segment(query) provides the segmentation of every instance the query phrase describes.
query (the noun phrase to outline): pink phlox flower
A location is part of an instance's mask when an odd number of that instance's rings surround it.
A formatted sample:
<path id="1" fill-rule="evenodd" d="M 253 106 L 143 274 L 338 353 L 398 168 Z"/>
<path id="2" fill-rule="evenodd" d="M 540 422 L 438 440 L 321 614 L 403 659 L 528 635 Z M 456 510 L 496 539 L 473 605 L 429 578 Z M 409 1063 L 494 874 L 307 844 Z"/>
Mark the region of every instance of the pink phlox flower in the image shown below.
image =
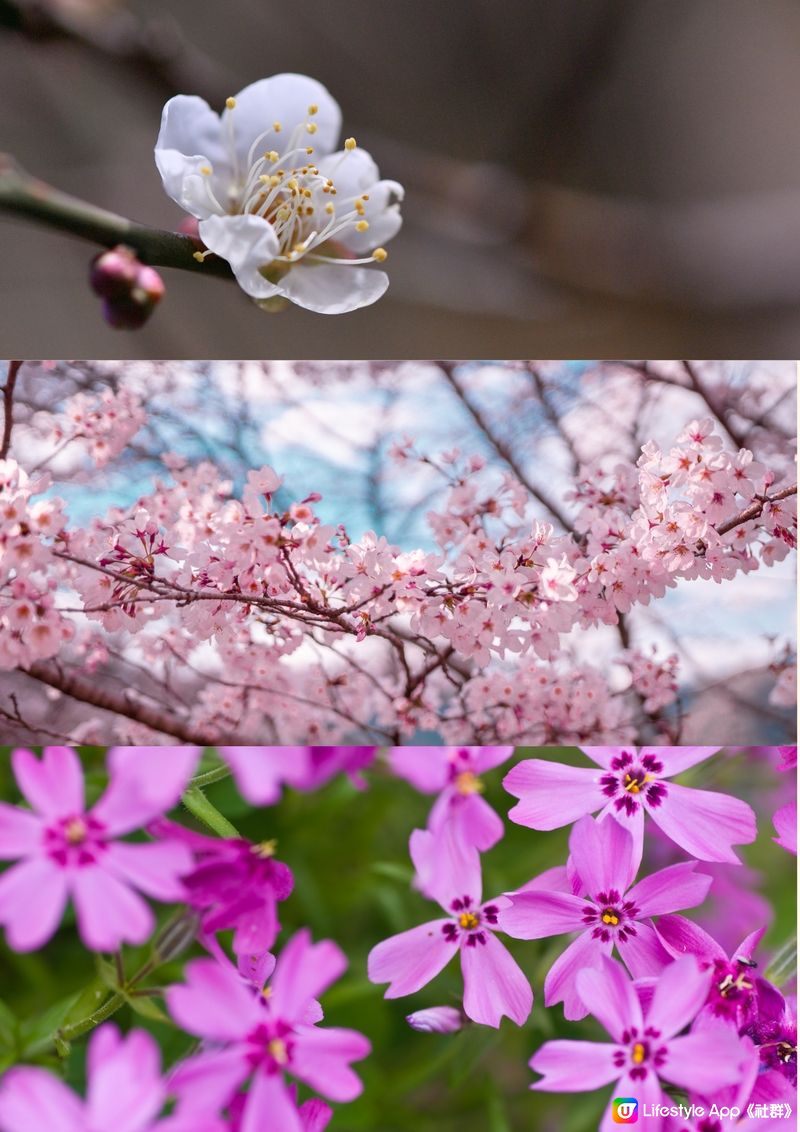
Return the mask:
<path id="1" fill-rule="evenodd" d="M 78 754 L 66 747 L 46 747 L 40 761 L 29 750 L 13 750 L 11 760 L 18 786 L 32 810 L 0 802 L 0 859 L 20 861 L 0 876 L 0 923 L 5 926 L 9 945 L 17 951 L 34 950 L 47 942 L 56 930 L 69 898 L 75 906 L 79 935 L 88 949 L 111 952 L 124 942 L 140 944 L 153 932 L 154 915 L 139 893 L 166 902 L 183 900 L 185 891 L 180 878 L 193 867 L 190 848 L 173 841 L 144 844 L 125 843 L 118 838 L 140 828 L 176 804 L 187 783 L 198 755 L 195 748 L 112 747 L 107 756 L 110 778 L 106 791 L 90 810 L 85 809 L 83 776 Z"/>
<path id="2" fill-rule="evenodd" d="M 749 1052 L 735 1031 L 721 1026 L 712 1045 L 703 1032 L 680 1033 L 691 1023 L 707 998 L 711 972 L 701 972 L 694 958 L 686 955 L 666 968 L 657 983 L 648 1007 L 644 1010 L 633 984 L 621 964 L 603 955 L 598 968 L 579 971 L 575 982 L 589 1012 L 602 1024 L 612 1038 L 612 1043 L 565 1040 L 549 1041 L 542 1046 L 530 1061 L 531 1068 L 543 1077 L 531 1086 L 535 1090 L 554 1092 L 578 1092 L 594 1090 L 615 1081 L 613 1097 L 636 1097 L 641 1104 L 655 1106 L 669 1103 L 661 1087 L 661 1080 L 705 1096 L 736 1082 L 742 1074 Z M 609 1132 L 615 1126 L 609 1106 L 601 1124 L 602 1132 Z M 654 1116 L 647 1121 L 653 1132 L 662 1132 L 663 1118 Z"/>
<path id="3" fill-rule="evenodd" d="M 654 747 L 650 748 L 588 747 L 582 749 L 602 770 L 566 765 L 539 759 L 524 760 L 511 769 L 504 779 L 505 789 L 521 801 L 508 814 L 514 821 L 538 830 L 551 830 L 573 822 L 584 815 L 601 811 L 601 816 L 609 813 L 629 828 L 641 852 L 645 811 L 668 837 L 693 857 L 708 861 L 740 862 L 731 846 L 753 842 L 756 836 L 756 819 L 752 808 L 743 801 L 726 794 L 684 787 L 668 779 L 710 757 L 718 748 L 709 747 Z"/>
<path id="4" fill-rule="evenodd" d="M 154 1038 L 142 1030 L 133 1030 L 124 1038 L 113 1024 L 104 1024 L 90 1038 L 87 1062 L 88 1087 L 85 1102 L 51 1072 L 43 1068 L 19 1067 L 6 1072 L 0 1084 L 0 1131 L 5 1132 L 113 1132 L 225 1132 L 227 1126 L 214 1110 L 187 1111 L 180 1106 L 172 1115 L 160 1119 L 169 1091 L 160 1071 L 160 1051 Z"/>
<path id="5" fill-rule="evenodd" d="M 182 1028 L 213 1046 L 182 1064 L 173 1076 L 174 1089 L 214 1108 L 232 1103 L 240 1087 L 249 1079 L 249 1088 L 243 1103 L 242 1129 L 270 1128 L 271 1132 L 304 1132 L 304 1125 L 285 1075 L 298 1079 L 331 1100 L 345 1102 L 359 1095 L 363 1086 L 349 1063 L 363 1059 L 370 1051 L 370 1042 L 357 1031 L 313 1024 L 322 1016 L 315 998 L 338 978 L 346 968 L 346 958 L 331 940 L 313 944 L 307 930 L 301 930 L 290 939 L 279 956 L 270 985 L 261 993 L 242 979 L 233 966 L 210 959 L 197 959 L 186 965 L 186 983 L 169 988 L 165 997 L 171 1015 Z"/>
<path id="6" fill-rule="evenodd" d="M 514 747 L 503 747 L 397 747 L 389 750 L 387 758 L 394 773 L 410 782 L 419 792 L 438 795 L 429 817 L 428 828 L 435 832 L 446 822 L 454 822 L 465 844 L 486 852 L 502 838 L 504 830 L 502 820 L 482 796 L 483 786 L 481 775 L 506 761 L 513 753 Z"/>
<path id="7" fill-rule="evenodd" d="M 513 958 L 496 936 L 500 910 L 508 902 L 502 897 L 483 903 L 481 899 L 481 871 L 479 854 L 474 850 L 465 851 L 450 825 L 436 832 L 415 830 L 410 839 L 411 854 L 425 894 L 440 904 L 447 916 L 393 936 L 374 946 L 368 957 L 368 977 L 373 983 L 390 983 L 384 997 L 395 998 L 414 993 L 438 975 L 455 955 L 459 953 L 464 985 L 463 1009 L 468 1018 L 482 1024 L 498 1028 L 504 1014 L 522 1026 L 532 1009 L 533 995 L 527 979 Z"/>
<path id="8" fill-rule="evenodd" d="M 635 979 L 658 975 L 672 960 L 652 926 L 651 916 L 701 904 L 711 885 L 711 877 L 696 873 L 694 861 L 664 868 L 634 884 L 642 859 L 630 832 L 612 817 L 596 821 L 588 815 L 576 823 L 570 837 L 571 859 L 580 881 L 579 892 L 527 889 L 505 894 L 510 904 L 499 912 L 498 927 L 516 939 L 536 939 L 578 931 L 582 933 L 561 954 L 549 970 L 544 985 L 546 1007 L 562 1001 L 567 1019 L 581 1019 L 588 1011 L 577 991 L 576 975 L 583 968 L 598 968 L 602 958 L 616 949 Z"/>

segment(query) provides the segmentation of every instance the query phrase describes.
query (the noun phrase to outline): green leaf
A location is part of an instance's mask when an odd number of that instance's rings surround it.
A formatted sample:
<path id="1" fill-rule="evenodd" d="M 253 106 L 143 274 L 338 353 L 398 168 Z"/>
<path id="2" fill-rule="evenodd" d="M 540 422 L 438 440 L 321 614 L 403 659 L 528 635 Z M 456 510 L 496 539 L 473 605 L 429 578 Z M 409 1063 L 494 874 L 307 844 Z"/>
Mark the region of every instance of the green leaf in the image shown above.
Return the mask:
<path id="1" fill-rule="evenodd" d="M 148 996 L 132 996 L 127 998 L 127 1001 L 133 1011 L 137 1014 L 148 1019 L 169 1025 L 174 1026 L 172 1020 L 163 1010 L 154 999 Z"/>

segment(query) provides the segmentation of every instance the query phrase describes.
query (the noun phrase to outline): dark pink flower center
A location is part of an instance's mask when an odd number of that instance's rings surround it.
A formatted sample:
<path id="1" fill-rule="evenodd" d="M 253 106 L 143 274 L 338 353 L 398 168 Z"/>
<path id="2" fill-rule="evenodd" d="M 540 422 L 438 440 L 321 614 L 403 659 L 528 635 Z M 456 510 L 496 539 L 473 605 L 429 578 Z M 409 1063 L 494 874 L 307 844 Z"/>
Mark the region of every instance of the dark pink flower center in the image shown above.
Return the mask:
<path id="1" fill-rule="evenodd" d="M 660 805 L 668 792 L 665 784 L 657 780 L 664 769 L 663 765 L 654 755 L 648 754 L 637 759 L 634 753 L 624 751 L 612 759 L 610 765 L 610 772 L 601 777 L 600 783 L 604 796 L 614 800 L 614 807 L 619 812 L 624 811 L 629 816 L 635 813 L 644 800 L 653 808 Z"/>
<path id="2" fill-rule="evenodd" d="M 751 970 L 756 964 L 736 958 L 731 961 L 724 959 L 714 960 L 712 981 L 709 997 L 709 1004 L 716 1015 L 730 1019 L 737 1019 L 742 1011 L 754 1006 L 755 985 Z"/>
<path id="3" fill-rule="evenodd" d="M 294 1046 L 291 1027 L 280 1020 L 270 1020 L 261 1024 L 247 1036 L 247 1058 L 253 1068 L 260 1067 L 270 1074 L 281 1073 L 291 1064 Z"/>
<path id="4" fill-rule="evenodd" d="M 442 932 L 447 942 L 455 942 L 462 938 L 466 940 L 466 946 L 473 947 L 486 944 L 487 940 L 483 925 L 497 925 L 498 909 L 495 905 L 487 905 L 483 907 L 475 906 L 471 897 L 465 896 L 452 901 L 451 908 L 454 913 L 453 920 L 442 926 Z"/>
<path id="5" fill-rule="evenodd" d="M 660 1031 L 648 1026 L 640 1036 L 637 1029 L 633 1027 L 623 1032 L 622 1038 L 625 1048 L 618 1047 L 613 1056 L 615 1066 L 622 1070 L 626 1069 L 632 1080 L 644 1080 L 651 1069 L 656 1076 L 667 1057 L 667 1047 L 659 1043 Z"/>
<path id="6" fill-rule="evenodd" d="M 481 780 L 475 771 L 473 754 L 464 748 L 458 748 L 450 757 L 448 772 L 449 782 L 458 794 L 465 796 L 482 792 L 484 788 Z"/>
<path id="7" fill-rule="evenodd" d="M 637 934 L 636 921 L 640 913 L 637 905 L 632 901 L 623 899 L 617 890 L 612 889 L 599 893 L 594 897 L 594 902 L 586 904 L 583 909 L 583 921 L 588 927 L 593 925 L 592 937 L 607 942 L 613 938 L 621 942 Z"/>
<path id="8" fill-rule="evenodd" d="M 107 850 L 106 827 L 90 815 L 72 815 L 61 819 L 46 827 L 44 833 L 44 848 L 50 858 L 63 867 L 81 867 L 95 864 Z"/>

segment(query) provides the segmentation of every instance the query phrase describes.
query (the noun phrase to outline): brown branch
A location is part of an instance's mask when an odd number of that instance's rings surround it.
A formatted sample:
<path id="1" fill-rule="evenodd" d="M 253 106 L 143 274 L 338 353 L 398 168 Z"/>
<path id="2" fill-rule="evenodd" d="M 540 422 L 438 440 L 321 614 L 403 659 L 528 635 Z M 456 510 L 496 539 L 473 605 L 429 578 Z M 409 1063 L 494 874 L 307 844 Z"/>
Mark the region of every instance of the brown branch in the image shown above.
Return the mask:
<path id="1" fill-rule="evenodd" d="M 10 448 L 13 425 L 13 403 L 16 381 L 23 362 L 18 360 L 8 362 L 7 378 L 2 390 L 4 413 L 4 424 L 2 438 L 0 445 L 0 459 L 6 459 Z"/>
<path id="2" fill-rule="evenodd" d="M 757 499 L 735 517 L 721 524 L 716 528 L 717 534 L 723 535 L 744 523 L 759 517 L 768 504 L 788 498 L 797 494 L 797 483 L 770 494 Z"/>
<path id="3" fill-rule="evenodd" d="M 567 532 L 574 533 L 573 525 L 567 515 L 554 500 L 531 482 L 507 444 L 496 434 L 480 409 L 472 402 L 455 376 L 455 363 L 440 360 L 435 363 L 449 385 L 501 460 L 507 465 L 532 497 L 538 501 Z"/>
<path id="4" fill-rule="evenodd" d="M 689 380 L 691 388 L 703 401 L 709 410 L 725 430 L 733 443 L 740 449 L 746 447 L 747 436 L 731 423 L 729 410 L 725 405 L 721 404 L 707 386 L 692 362 L 684 359 L 681 364 Z"/>
<path id="5" fill-rule="evenodd" d="M 19 671 L 75 700 L 144 725 L 154 730 L 174 737 L 184 743 L 203 746 L 213 746 L 223 741 L 236 746 L 237 738 L 224 738 L 218 734 L 211 734 L 195 729 L 188 723 L 171 712 L 155 708 L 138 699 L 129 692 L 114 692 L 98 685 L 96 681 L 74 672 L 65 671 L 57 661 L 37 661 Z"/>

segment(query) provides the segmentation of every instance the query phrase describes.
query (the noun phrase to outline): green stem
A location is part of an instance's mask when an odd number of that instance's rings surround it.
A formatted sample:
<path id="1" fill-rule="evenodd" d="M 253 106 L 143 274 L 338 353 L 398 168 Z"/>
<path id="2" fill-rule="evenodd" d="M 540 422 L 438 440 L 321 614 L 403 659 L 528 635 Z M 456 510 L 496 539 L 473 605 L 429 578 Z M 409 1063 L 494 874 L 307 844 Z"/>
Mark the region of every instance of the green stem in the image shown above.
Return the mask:
<path id="1" fill-rule="evenodd" d="M 221 837 L 241 839 L 241 835 L 238 831 L 216 808 L 199 788 L 191 785 L 182 796 L 182 803 L 191 813 Z"/>
<path id="2" fill-rule="evenodd" d="M 211 785 L 230 776 L 231 772 L 230 768 L 225 764 L 221 764 L 208 771 L 200 774 L 191 779 L 189 783 L 188 788 L 196 787 L 201 788 Z"/>
<path id="3" fill-rule="evenodd" d="M 67 194 L 32 176 L 22 169 L 9 154 L 0 154 L 0 212 L 14 214 L 107 248 L 123 244 L 133 249 L 142 261 L 153 266 L 175 268 L 232 280 L 233 276 L 228 264 L 218 257 L 210 257 L 201 263 L 193 255 L 198 250 L 196 242 L 189 236 L 146 226 Z"/>
<path id="4" fill-rule="evenodd" d="M 125 996 L 120 993 L 114 993 L 95 1011 L 89 1016 L 59 1030 L 58 1035 L 63 1041 L 69 1042 L 87 1032 L 106 1020 L 119 1010 L 125 1003 Z"/>

